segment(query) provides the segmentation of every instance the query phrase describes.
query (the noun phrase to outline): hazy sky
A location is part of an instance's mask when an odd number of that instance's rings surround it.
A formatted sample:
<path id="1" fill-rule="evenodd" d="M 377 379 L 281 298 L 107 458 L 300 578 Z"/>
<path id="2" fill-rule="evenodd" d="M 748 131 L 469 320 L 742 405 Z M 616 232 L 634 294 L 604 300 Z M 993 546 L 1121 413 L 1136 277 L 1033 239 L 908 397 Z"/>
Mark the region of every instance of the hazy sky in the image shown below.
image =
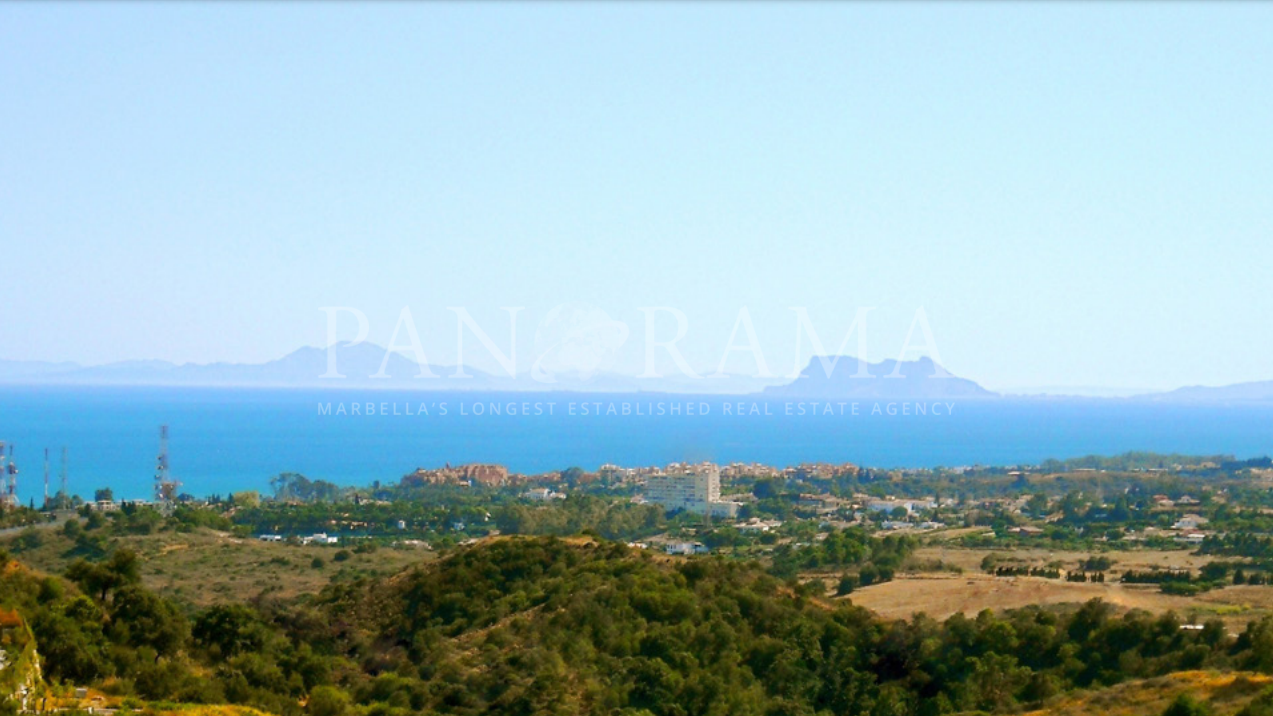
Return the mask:
<path id="1" fill-rule="evenodd" d="M 454 306 L 463 306 L 504 344 L 508 323 L 500 306 L 524 306 L 517 337 L 524 356 L 546 311 L 564 302 L 594 307 L 631 326 L 626 364 L 639 363 L 644 336 L 640 306 L 678 306 L 690 320 L 683 353 L 701 371 L 716 367 L 740 307 L 748 306 L 772 369 L 788 371 L 795 360 L 793 306 L 805 306 L 826 343 L 837 345 L 859 307 L 870 307 L 870 358 L 896 357 L 917 308 L 925 309 L 943 360 L 953 371 L 995 387 L 1066 385 L 1165 387 L 1273 378 L 1273 130 L 1273 3 L 648 4 L 0 3 L 0 358 L 101 362 L 128 359 L 263 361 L 326 339 L 323 306 L 356 306 L 370 317 L 372 339 L 385 343 L 403 306 L 411 307 L 431 359 L 444 363 L 455 348 Z M 740 353 L 729 370 L 752 369 Z"/>

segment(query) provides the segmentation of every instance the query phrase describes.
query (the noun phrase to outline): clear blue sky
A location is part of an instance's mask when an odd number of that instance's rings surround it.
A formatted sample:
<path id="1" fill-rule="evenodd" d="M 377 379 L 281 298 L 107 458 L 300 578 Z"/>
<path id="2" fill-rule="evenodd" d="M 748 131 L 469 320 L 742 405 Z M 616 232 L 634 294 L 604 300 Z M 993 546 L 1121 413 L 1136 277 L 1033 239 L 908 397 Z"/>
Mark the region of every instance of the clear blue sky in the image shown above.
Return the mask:
<path id="1" fill-rule="evenodd" d="M 794 360 L 792 306 L 807 306 L 826 342 L 838 344 L 857 307 L 871 306 L 871 359 L 895 356 L 916 308 L 924 307 L 949 368 L 993 387 L 1064 385 L 1166 387 L 1273 378 L 1273 240 L 1273 3 L 642 4 L 6 3 L 0 5 L 0 295 L 4 358 L 101 362 L 129 359 L 263 361 L 326 338 L 322 306 L 356 306 L 371 317 L 373 339 L 386 343 L 401 306 L 410 305 L 433 359 L 444 362 L 455 340 L 450 306 L 465 306 L 496 335 L 506 324 L 499 306 L 527 306 L 520 342 L 533 338 L 536 316 L 565 301 L 596 306 L 634 327 L 630 343 L 642 339 L 640 306 L 677 305 L 692 322 L 684 353 L 697 368 L 715 367 L 740 306 L 749 306 L 770 364 L 785 371 Z"/>

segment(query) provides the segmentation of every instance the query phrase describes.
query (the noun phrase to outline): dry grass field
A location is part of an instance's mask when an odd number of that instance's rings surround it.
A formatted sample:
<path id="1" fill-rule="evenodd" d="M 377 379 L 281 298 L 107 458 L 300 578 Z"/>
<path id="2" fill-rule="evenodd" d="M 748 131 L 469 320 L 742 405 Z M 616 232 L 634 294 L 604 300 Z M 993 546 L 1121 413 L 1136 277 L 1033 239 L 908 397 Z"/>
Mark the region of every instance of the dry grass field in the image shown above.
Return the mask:
<path id="1" fill-rule="evenodd" d="M 1043 709 L 1027 712 L 1021 716 L 1088 716 L 1095 713 L 1104 716 L 1142 716 L 1160 714 L 1182 693 L 1208 705 L 1212 716 L 1232 716 L 1263 691 L 1273 685 L 1273 678 L 1265 675 L 1246 673 L 1233 673 L 1223 674 L 1206 671 L 1187 671 L 1152 679 L 1130 682 L 1105 689 L 1069 694 Z"/>
<path id="2" fill-rule="evenodd" d="M 228 601 L 242 602 L 264 593 L 287 597 L 316 592 L 333 581 L 351 580 L 360 576 L 381 576 L 391 574 L 433 558 L 433 553 L 423 548 L 382 548 L 370 553 L 361 554 L 343 546 L 298 546 L 237 537 L 208 529 L 188 533 L 164 532 L 148 535 L 115 537 L 110 542 L 111 548 L 127 547 L 139 554 L 143 583 L 164 596 L 195 607 Z M 62 573 L 75 557 L 70 551 L 74 544 L 56 531 L 44 532 L 43 543 L 38 548 L 25 550 L 17 555 L 24 563 L 47 573 Z M 338 560 L 336 555 L 344 550 L 348 559 Z"/>
<path id="3" fill-rule="evenodd" d="M 120 543 L 136 551 L 143 560 L 143 583 L 161 594 L 197 606 L 223 601 L 243 601 L 265 592 L 285 598 L 318 591 L 332 581 L 350 580 L 360 576 L 387 576 L 432 558 L 433 553 L 421 548 L 398 549 L 382 548 L 364 555 L 347 549 L 348 559 L 338 562 L 334 556 L 343 549 L 333 546 L 298 546 L 237 538 L 221 533 L 208 531 L 194 534 L 165 535 L 163 540 L 146 537 L 126 537 Z"/>

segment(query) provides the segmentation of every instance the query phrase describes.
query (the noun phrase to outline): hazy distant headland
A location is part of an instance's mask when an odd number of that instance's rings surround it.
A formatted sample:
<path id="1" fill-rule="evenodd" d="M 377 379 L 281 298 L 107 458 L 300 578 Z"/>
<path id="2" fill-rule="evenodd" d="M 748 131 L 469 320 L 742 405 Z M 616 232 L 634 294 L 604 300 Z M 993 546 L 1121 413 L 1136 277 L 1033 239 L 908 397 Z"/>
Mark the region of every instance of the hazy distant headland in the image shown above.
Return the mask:
<path id="1" fill-rule="evenodd" d="M 337 345 L 334 350 L 339 377 L 329 377 L 329 349 L 306 346 L 278 359 L 262 363 L 177 364 L 156 360 L 139 360 L 87 366 L 72 362 L 0 361 L 0 385 L 63 386 L 152 386 L 193 387 L 378 389 L 469 392 L 481 391 L 518 392 L 660 393 L 750 395 L 765 399 L 829 399 L 900 400 L 972 399 L 981 400 L 1061 400 L 1073 397 L 1097 400 L 1129 400 L 1184 404 L 1273 403 L 1273 380 L 1214 387 L 1195 386 L 1123 397 L 1068 396 L 1054 392 L 1044 395 L 1001 395 L 967 378 L 955 376 L 927 356 L 911 361 L 885 360 L 874 364 L 849 356 L 814 356 L 797 378 L 738 375 L 699 377 L 671 375 L 653 379 L 613 373 L 597 373 L 586 377 L 557 376 L 549 383 L 523 372 L 510 379 L 464 365 L 464 378 L 456 378 L 457 366 L 429 365 L 433 378 L 420 378 L 420 365 L 406 356 L 369 343 Z"/>
<path id="2" fill-rule="evenodd" d="M 845 356 L 835 357 L 814 357 L 795 381 L 782 385 L 769 387 L 763 391 L 763 395 L 784 398 L 919 399 L 970 398 L 986 399 L 998 397 L 997 393 L 987 390 L 973 381 L 954 376 L 927 357 L 912 361 L 887 360 L 877 363 L 869 363 Z"/>

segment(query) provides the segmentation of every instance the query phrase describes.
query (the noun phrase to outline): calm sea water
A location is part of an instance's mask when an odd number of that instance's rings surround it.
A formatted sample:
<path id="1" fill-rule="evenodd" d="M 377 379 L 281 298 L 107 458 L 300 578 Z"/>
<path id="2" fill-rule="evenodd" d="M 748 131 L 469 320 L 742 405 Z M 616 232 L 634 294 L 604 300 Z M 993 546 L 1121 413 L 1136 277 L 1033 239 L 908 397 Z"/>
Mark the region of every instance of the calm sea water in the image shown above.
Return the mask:
<path id="1" fill-rule="evenodd" d="M 577 465 L 591 470 L 607 462 L 633 466 L 692 460 L 761 462 L 780 466 L 810 461 L 850 462 L 885 467 L 920 467 L 1038 462 L 1043 459 L 1140 450 L 1189 453 L 1231 453 L 1243 459 L 1273 453 L 1273 406 L 1170 406 L 1094 400 L 925 403 L 922 415 L 914 403 L 890 405 L 871 401 L 827 405 L 716 396 L 545 394 L 473 394 L 370 391 L 154 388 L 5 388 L 0 388 L 0 439 L 16 444 L 20 497 L 38 499 L 43 490 L 43 448 L 51 447 L 53 490 L 57 489 L 61 446 L 68 447 L 70 491 L 84 495 L 109 484 L 119 497 L 147 497 L 153 475 L 160 424 L 170 425 L 170 462 L 185 491 L 199 495 L 268 488 L 269 476 L 289 470 L 351 486 L 396 480 L 416 468 L 471 462 L 500 462 L 515 471 L 534 473 Z"/>

